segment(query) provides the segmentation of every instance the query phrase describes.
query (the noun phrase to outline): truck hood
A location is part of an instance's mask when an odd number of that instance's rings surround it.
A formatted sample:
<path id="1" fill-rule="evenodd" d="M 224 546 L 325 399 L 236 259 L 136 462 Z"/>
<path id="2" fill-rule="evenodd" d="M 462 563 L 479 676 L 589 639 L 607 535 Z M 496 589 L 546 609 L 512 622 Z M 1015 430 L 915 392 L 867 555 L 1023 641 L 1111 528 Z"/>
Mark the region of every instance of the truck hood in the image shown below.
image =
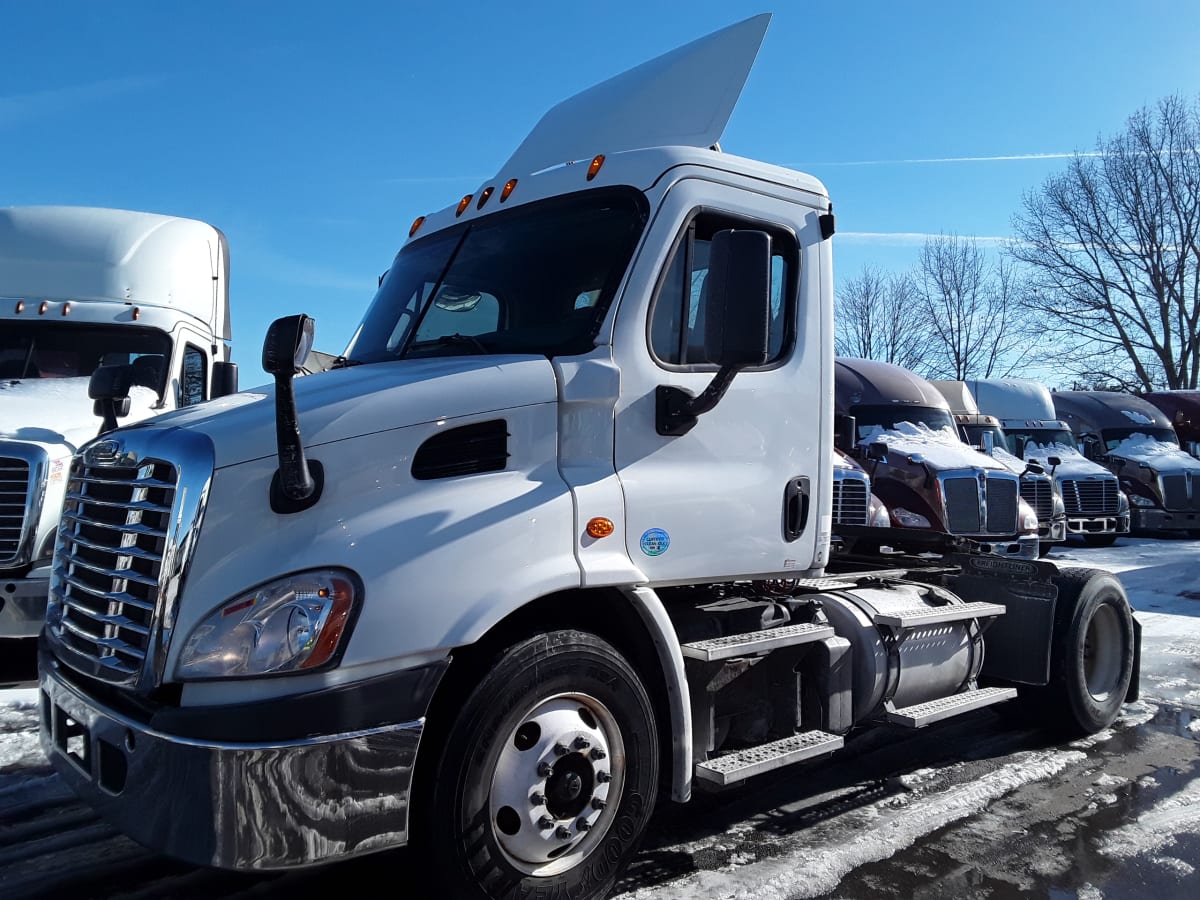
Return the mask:
<path id="1" fill-rule="evenodd" d="M 1056 443 L 1043 444 L 1030 440 L 1025 444 L 1024 453 L 1026 461 L 1036 461 L 1043 464 L 1049 472 L 1048 456 L 1057 456 L 1061 462 L 1054 470 L 1054 477 L 1059 478 L 1084 478 L 1090 476 L 1111 474 L 1108 469 L 1086 458 L 1073 447 Z"/>
<path id="2" fill-rule="evenodd" d="M 899 421 L 894 429 L 879 429 L 865 434 L 859 442 L 863 447 L 875 441 L 882 441 L 888 445 L 889 451 L 907 455 L 920 454 L 932 469 L 939 470 L 948 470 L 972 467 L 1000 471 L 1010 471 L 1007 466 L 987 455 L 974 449 L 961 441 L 957 435 L 947 430 L 932 430 L 928 426 Z M 1025 469 L 1014 457 L 1012 461 L 1019 466 L 1018 471 Z"/>
<path id="3" fill-rule="evenodd" d="M 315 451 L 323 445 L 417 424 L 496 412 L 520 406 L 556 402 L 557 384 L 552 364 L 543 356 L 489 356 L 422 359 L 356 366 L 299 377 L 293 383 L 301 435 L 306 450 Z M 272 384 L 157 417 L 151 427 L 182 427 L 205 433 L 213 442 L 217 469 L 277 454 L 274 388 Z"/>
<path id="4" fill-rule="evenodd" d="M 1135 434 L 1121 442 L 1108 453 L 1109 456 L 1145 465 L 1161 473 L 1175 473 L 1187 471 L 1200 474 L 1200 461 L 1193 457 L 1176 445 L 1159 441 L 1145 435 Z"/>
<path id="5" fill-rule="evenodd" d="M 88 397 L 89 377 L 68 378 L 0 379 L 0 438 L 40 444 L 48 448 L 63 448 L 67 452 L 53 456 L 72 454 L 83 444 L 97 436 L 102 420 L 93 413 L 93 400 Z M 156 393 L 148 388 L 134 385 L 130 394 L 130 415 L 120 421 L 122 425 L 135 423 L 156 414 L 153 405 L 159 401 Z"/>

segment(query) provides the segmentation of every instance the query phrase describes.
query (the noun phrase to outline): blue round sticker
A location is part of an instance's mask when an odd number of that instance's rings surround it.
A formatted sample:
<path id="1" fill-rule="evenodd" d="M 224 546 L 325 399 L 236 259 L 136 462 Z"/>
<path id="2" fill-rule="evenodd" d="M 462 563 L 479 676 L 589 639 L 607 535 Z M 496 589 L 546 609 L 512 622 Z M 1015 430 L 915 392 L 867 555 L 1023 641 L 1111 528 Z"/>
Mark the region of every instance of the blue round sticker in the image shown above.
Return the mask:
<path id="1" fill-rule="evenodd" d="M 644 532 L 640 539 L 640 546 L 643 553 L 652 557 L 660 556 L 666 552 L 670 543 L 669 533 L 660 528 L 651 528 Z"/>

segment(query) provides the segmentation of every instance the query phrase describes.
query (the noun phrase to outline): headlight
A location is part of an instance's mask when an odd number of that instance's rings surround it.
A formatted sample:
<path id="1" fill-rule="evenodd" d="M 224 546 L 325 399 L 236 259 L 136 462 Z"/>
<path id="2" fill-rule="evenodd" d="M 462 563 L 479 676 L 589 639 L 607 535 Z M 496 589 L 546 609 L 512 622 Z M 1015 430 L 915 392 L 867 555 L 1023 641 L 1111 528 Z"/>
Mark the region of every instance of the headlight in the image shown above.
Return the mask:
<path id="1" fill-rule="evenodd" d="M 1155 507 L 1155 502 L 1150 498 L 1136 494 L 1129 494 L 1128 497 L 1130 504 L 1142 507 Z"/>
<path id="2" fill-rule="evenodd" d="M 1026 533 L 1031 532 L 1036 533 L 1038 529 L 1038 518 L 1036 513 L 1024 498 L 1018 498 L 1019 518 L 1019 528 L 1022 533 Z"/>
<path id="3" fill-rule="evenodd" d="M 1125 513 L 1129 511 L 1130 505 L 1128 497 L 1124 491 L 1118 491 L 1118 513 Z"/>
<path id="4" fill-rule="evenodd" d="M 1056 518 L 1065 514 L 1065 505 L 1061 495 L 1057 490 L 1053 492 L 1052 499 L 1052 518 Z"/>
<path id="5" fill-rule="evenodd" d="M 900 507 L 897 507 L 891 511 L 892 516 L 904 527 L 919 528 L 927 528 L 931 527 L 928 518 Z"/>
<path id="6" fill-rule="evenodd" d="M 869 524 L 874 527 L 890 527 L 891 521 L 888 508 L 872 494 L 871 496 L 870 505 Z"/>
<path id="7" fill-rule="evenodd" d="M 314 670 L 333 661 L 344 641 L 359 600 L 354 578 L 342 570 L 324 569 L 292 574 L 261 586 L 223 604 L 201 621 L 188 636 L 180 657 L 177 674 L 181 680 L 232 677 L 244 677 Z"/>

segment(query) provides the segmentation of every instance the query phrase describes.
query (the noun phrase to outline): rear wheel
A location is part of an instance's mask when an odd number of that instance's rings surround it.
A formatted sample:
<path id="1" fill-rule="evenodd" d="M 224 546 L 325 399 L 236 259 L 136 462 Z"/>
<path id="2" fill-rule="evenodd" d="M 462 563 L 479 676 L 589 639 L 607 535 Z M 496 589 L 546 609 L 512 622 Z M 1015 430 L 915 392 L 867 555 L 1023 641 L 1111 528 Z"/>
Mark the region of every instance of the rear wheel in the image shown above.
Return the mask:
<path id="1" fill-rule="evenodd" d="M 427 870 L 443 889 L 437 896 L 475 898 L 530 896 L 604 897 L 634 852 L 653 809 L 658 777 L 658 741 L 653 707 L 637 673 L 614 647 L 594 635 L 567 629 L 528 639 L 508 648 L 471 691 L 445 741 L 415 843 L 428 862 Z"/>
<path id="2" fill-rule="evenodd" d="M 1135 640 L 1132 616 L 1125 593 L 1119 581 L 1110 573 L 1092 569 L 1076 569 L 1063 572 L 1054 579 L 1059 591 L 1052 642 L 1050 683 L 1033 693 L 1052 724 L 1071 733 L 1093 733 L 1109 726 L 1116 719 L 1130 686 L 1135 655 Z"/>
<path id="3" fill-rule="evenodd" d="M 1040 558 L 1046 557 L 1057 545 L 1056 543 L 1046 542 L 1041 542 L 1039 545 L 1039 549 L 1038 554 Z"/>
<path id="4" fill-rule="evenodd" d="M 1115 542 L 1117 536 L 1113 534 L 1084 534 L 1083 538 L 1085 545 L 1093 547 L 1105 547 L 1112 546 Z"/>

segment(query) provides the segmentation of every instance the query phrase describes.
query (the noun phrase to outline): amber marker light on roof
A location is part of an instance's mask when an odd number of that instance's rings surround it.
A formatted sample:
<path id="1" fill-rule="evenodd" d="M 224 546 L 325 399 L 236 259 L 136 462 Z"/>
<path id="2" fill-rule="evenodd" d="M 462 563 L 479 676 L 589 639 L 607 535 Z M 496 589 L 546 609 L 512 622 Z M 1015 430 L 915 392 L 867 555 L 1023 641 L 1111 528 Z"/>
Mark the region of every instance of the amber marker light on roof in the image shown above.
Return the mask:
<path id="1" fill-rule="evenodd" d="M 589 182 L 594 179 L 600 170 L 605 160 L 605 156 L 602 154 L 598 154 L 592 160 L 587 172 L 586 178 Z"/>
<path id="2" fill-rule="evenodd" d="M 410 228 L 409 237 L 414 236 L 425 220 L 425 216 L 418 216 L 413 222 Z"/>
<path id="3" fill-rule="evenodd" d="M 502 203 L 508 199 L 517 184 L 518 180 L 514 178 L 509 180 L 504 186 L 501 192 L 500 201 Z"/>
<path id="4" fill-rule="evenodd" d="M 140 314 L 140 308 L 134 306 L 132 314 L 133 321 L 138 321 Z"/>
<path id="5" fill-rule="evenodd" d="M 16 314 L 21 314 L 24 310 L 25 306 L 25 302 L 22 300 L 18 300 L 16 304 L 15 311 Z"/>
<path id="6" fill-rule="evenodd" d="M 459 217 L 468 207 L 472 198 L 470 193 L 462 198 L 457 208 L 456 217 Z"/>
<path id="7" fill-rule="evenodd" d="M 586 531 L 589 536 L 597 539 L 606 537 L 612 534 L 615 529 L 614 523 L 610 519 L 603 517 L 593 517 L 587 524 Z"/>
<path id="8" fill-rule="evenodd" d="M 494 188 L 490 186 L 482 191 L 476 205 L 477 210 L 482 208 L 494 192 Z"/>
<path id="9" fill-rule="evenodd" d="M 49 306 L 48 301 L 42 301 L 39 308 L 39 315 L 45 314 Z"/>
<path id="10" fill-rule="evenodd" d="M 62 314 L 64 317 L 70 314 L 71 309 L 71 305 L 69 301 L 63 305 Z"/>

